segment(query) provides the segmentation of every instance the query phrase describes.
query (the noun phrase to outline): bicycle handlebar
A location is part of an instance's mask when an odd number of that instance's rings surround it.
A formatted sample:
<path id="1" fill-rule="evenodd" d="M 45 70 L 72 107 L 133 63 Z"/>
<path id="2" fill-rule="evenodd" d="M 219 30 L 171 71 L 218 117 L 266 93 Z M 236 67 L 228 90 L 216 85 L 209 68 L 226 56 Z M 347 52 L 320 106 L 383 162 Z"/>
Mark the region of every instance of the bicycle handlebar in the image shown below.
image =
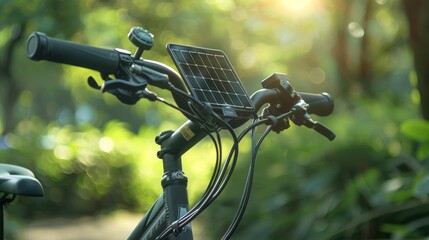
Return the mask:
<path id="1" fill-rule="evenodd" d="M 164 64 L 154 61 L 148 60 L 132 59 L 129 51 L 117 49 L 105 49 L 68 41 L 47 37 L 44 33 L 34 32 L 29 36 L 27 43 L 27 57 L 35 61 L 44 60 L 77 66 L 98 71 L 103 75 L 116 74 L 120 75 L 125 73 L 121 69 L 121 65 L 125 64 L 128 68 L 133 62 L 146 67 L 157 72 L 168 76 L 168 81 L 177 88 L 187 93 L 186 88 L 179 74 L 174 70 Z M 276 104 L 284 104 L 288 105 L 287 101 L 292 101 L 292 99 L 285 99 L 285 95 L 288 95 L 288 91 L 293 91 L 292 87 L 286 88 L 281 82 L 277 87 L 267 87 L 254 93 L 251 97 L 251 99 L 255 106 L 255 115 L 265 103 Z M 325 93 L 318 94 L 298 92 L 300 96 L 308 105 L 308 113 L 320 116 L 327 116 L 332 112 L 334 107 L 333 100 L 329 94 Z M 172 92 L 174 99 L 179 107 L 186 110 L 190 110 L 187 100 L 176 93 Z M 230 126 L 238 127 L 248 120 L 233 120 Z M 133 78 L 132 73 L 126 72 L 129 78 Z"/>
<path id="2" fill-rule="evenodd" d="M 324 92 L 320 94 L 307 93 L 303 92 L 298 92 L 298 93 L 307 104 L 309 104 L 308 113 L 310 114 L 314 114 L 320 116 L 327 116 L 331 114 L 334 108 L 334 101 L 332 97 L 328 93 Z"/>
<path id="3" fill-rule="evenodd" d="M 163 143 L 169 148 L 163 148 L 158 154 L 162 155 L 167 153 L 180 156 L 186 152 L 207 135 L 207 133 L 203 131 L 199 125 L 194 123 L 191 121 L 186 121 L 179 129 L 173 133 L 168 133 L 168 139 Z M 330 114 L 333 109 L 333 101 L 329 94 L 325 93 L 319 94 L 299 93 L 305 102 L 309 104 L 309 108 L 317 112 L 312 112 L 309 110 L 309 113 L 322 114 L 325 116 Z M 254 103 L 256 111 L 258 110 L 267 103 L 279 101 L 280 93 L 274 89 L 262 89 L 251 95 L 250 99 Z M 238 119 L 230 122 L 230 126 L 237 127 L 245 123 L 248 119 Z M 188 139 L 183 136 L 183 132 L 192 132 L 192 138 Z M 162 142 L 165 140 L 157 138 L 157 142 Z M 320 105 L 321 110 L 318 110 Z"/>
<path id="4" fill-rule="evenodd" d="M 120 60 L 118 51 L 100 48 L 82 44 L 51 38 L 40 32 L 34 32 L 29 37 L 27 43 L 27 54 L 28 58 L 38 61 L 41 60 L 46 60 L 54 62 L 72 65 L 92 69 L 98 71 L 104 74 L 115 74 L 119 66 Z"/>
<path id="5" fill-rule="evenodd" d="M 334 108 L 334 101 L 330 95 L 331 94 L 325 93 L 316 94 L 312 93 L 298 92 L 302 99 L 309 105 L 308 109 L 308 113 L 313 114 L 320 116 L 327 116 L 331 114 Z M 256 110 L 258 110 L 265 104 L 270 102 L 272 103 L 278 101 L 280 94 L 277 90 L 273 89 L 261 89 L 256 92 L 250 97 L 254 105 Z"/>

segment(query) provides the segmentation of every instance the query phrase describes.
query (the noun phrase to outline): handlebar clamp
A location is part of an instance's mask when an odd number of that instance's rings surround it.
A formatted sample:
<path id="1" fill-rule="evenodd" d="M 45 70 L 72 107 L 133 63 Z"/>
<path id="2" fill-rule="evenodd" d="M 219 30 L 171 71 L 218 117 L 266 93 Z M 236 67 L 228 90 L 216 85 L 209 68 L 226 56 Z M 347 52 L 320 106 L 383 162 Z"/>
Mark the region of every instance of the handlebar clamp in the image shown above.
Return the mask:
<path id="1" fill-rule="evenodd" d="M 296 102 L 300 99 L 300 97 L 295 91 L 290 84 L 290 83 L 286 74 L 280 73 L 274 73 L 262 81 L 262 86 L 267 89 L 277 89 L 280 93 L 280 94 L 283 99 L 281 99 L 282 105 L 282 109 L 288 111 L 294 104 Z"/>
<path id="2" fill-rule="evenodd" d="M 279 133 L 289 128 L 290 126 L 290 124 L 288 118 L 282 118 L 280 119 L 276 117 L 280 115 L 278 112 L 274 107 L 270 105 L 271 106 L 265 107 L 262 111 L 262 115 L 270 120 L 270 122 L 266 124 L 272 125 L 272 130 L 277 133 Z"/>

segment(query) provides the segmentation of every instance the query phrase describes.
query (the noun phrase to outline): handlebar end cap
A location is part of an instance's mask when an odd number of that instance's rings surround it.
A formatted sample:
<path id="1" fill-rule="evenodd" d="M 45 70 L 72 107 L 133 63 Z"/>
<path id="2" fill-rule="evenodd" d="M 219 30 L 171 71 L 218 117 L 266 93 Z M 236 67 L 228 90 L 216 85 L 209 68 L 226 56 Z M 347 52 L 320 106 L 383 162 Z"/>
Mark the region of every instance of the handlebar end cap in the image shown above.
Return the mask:
<path id="1" fill-rule="evenodd" d="M 33 32 L 29 37 L 27 41 L 27 56 L 29 59 L 37 61 L 42 60 L 47 50 L 47 45 L 48 40 L 46 35 L 43 33 L 37 32 Z"/>

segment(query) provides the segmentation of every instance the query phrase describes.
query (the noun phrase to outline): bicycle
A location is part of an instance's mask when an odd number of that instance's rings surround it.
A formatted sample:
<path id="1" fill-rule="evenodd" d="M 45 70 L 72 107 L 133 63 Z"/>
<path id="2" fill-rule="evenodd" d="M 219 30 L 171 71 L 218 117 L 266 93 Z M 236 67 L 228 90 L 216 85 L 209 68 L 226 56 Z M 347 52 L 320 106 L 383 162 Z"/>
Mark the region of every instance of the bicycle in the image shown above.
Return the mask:
<path id="1" fill-rule="evenodd" d="M 92 76 L 88 77 L 88 85 L 94 89 L 112 94 L 123 103 L 132 105 L 143 99 L 161 102 L 180 111 L 189 119 L 175 131 L 166 131 L 159 134 L 154 141 L 161 147 L 156 156 L 163 161 L 163 173 L 161 183 L 163 191 L 130 235 L 128 240 L 145 239 L 175 239 L 188 240 L 193 239 L 191 221 L 215 201 L 228 183 L 238 158 L 239 143 L 250 131 L 252 136 L 252 145 L 251 162 L 241 201 L 229 227 L 222 239 L 228 239 L 234 232 L 244 214 L 251 191 L 256 155 L 261 143 L 271 131 L 280 132 L 290 128 L 290 121 L 299 126 L 305 126 L 315 130 L 330 140 L 335 139 L 335 134 L 325 126 L 311 118 L 310 114 L 326 116 L 332 113 L 334 105 L 331 96 L 326 93 L 317 94 L 297 92 L 293 89 L 285 74 L 274 73 L 262 81 L 263 88 L 248 96 L 237 74 L 225 54 L 219 50 L 169 43 L 166 47 L 180 73 L 162 63 L 142 58 L 144 51 L 150 50 L 153 44 L 153 35 L 143 28 L 135 27 L 129 31 L 128 38 L 137 48 L 134 54 L 124 49 L 107 49 L 51 38 L 40 32 L 35 32 L 30 35 L 27 42 L 27 55 L 32 61 L 44 60 L 91 69 L 99 72 L 104 82 L 100 86 Z M 211 179 L 203 195 L 193 207 L 189 208 L 187 193 L 187 178 L 183 172 L 181 156 L 207 136 L 213 141 L 216 151 L 216 162 Z M 228 131 L 234 141 L 226 159 L 222 161 L 221 137 L 218 133 L 222 130 Z M 176 105 L 170 103 L 149 90 L 147 86 L 170 90 Z M 267 128 L 258 141 L 255 141 L 255 127 L 267 124 Z M 253 121 L 238 136 L 234 130 L 252 119 Z"/>

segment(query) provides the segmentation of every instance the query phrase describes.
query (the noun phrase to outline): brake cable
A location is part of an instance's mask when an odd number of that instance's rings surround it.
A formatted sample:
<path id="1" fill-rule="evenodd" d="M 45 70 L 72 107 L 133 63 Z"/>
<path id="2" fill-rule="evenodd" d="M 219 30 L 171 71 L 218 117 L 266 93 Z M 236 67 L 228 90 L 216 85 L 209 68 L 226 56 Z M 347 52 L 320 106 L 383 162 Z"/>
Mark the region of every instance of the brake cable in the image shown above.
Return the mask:
<path id="1" fill-rule="evenodd" d="M 173 231 L 173 225 L 178 226 L 178 229 L 181 229 L 207 208 L 219 195 L 223 190 L 231 177 L 235 167 L 238 157 L 238 139 L 233 129 L 229 124 L 219 117 L 216 113 L 212 112 L 213 113 L 212 117 L 226 129 L 230 133 L 234 143 L 226 160 L 221 170 L 217 175 L 213 184 L 209 185 L 208 190 L 209 190 L 203 197 L 196 206 L 195 206 L 183 216 L 165 229 L 156 239 L 163 239 Z M 197 102 L 197 105 L 201 105 L 202 103 L 186 93 L 184 94 L 179 91 L 177 91 L 190 100 Z M 200 122 L 200 123 L 205 131 L 205 124 Z M 219 141 L 220 143 L 220 137 L 218 137 Z M 192 114 L 192 116 L 196 116 Z"/>
<path id="2" fill-rule="evenodd" d="M 212 135 L 202 119 L 198 116 L 174 105 L 161 98 L 156 99 L 194 118 L 201 126 L 211 138 L 216 148 L 216 162 L 211 179 L 204 193 L 196 205 L 189 210 L 186 214 L 165 229 L 156 239 L 163 239 L 173 231 L 173 225 L 176 225 L 178 229 L 182 229 L 207 208 L 220 194 L 223 191 L 234 171 L 238 156 L 238 144 L 249 131 L 252 131 L 252 156 L 246 181 L 242 196 L 236 213 L 230 225 L 224 235 L 222 239 L 228 239 L 237 228 L 245 212 L 250 196 L 252 186 L 257 153 L 262 142 L 278 121 L 284 118 L 289 118 L 295 111 L 291 111 L 277 116 L 270 115 L 257 119 L 249 126 L 237 137 L 231 126 L 212 111 L 213 117 L 229 131 L 234 141 L 234 143 L 230 150 L 229 154 L 221 170 L 220 170 L 222 154 L 222 148 L 221 139 L 218 130 L 216 130 L 217 141 Z M 264 123 L 269 125 L 258 141 L 255 146 L 254 132 L 257 126 L 264 124 Z M 175 90 L 182 96 L 195 103 L 200 106 L 203 104 L 192 96 L 173 87 L 171 90 Z"/>
<path id="3" fill-rule="evenodd" d="M 256 127 L 252 129 L 251 137 L 252 145 L 252 155 L 247 177 L 245 185 L 238 209 L 230 225 L 226 231 L 222 239 L 229 239 L 237 228 L 245 212 L 249 200 L 252 187 L 255 168 L 256 162 L 256 156 L 260 146 L 263 141 L 268 134 L 272 131 L 273 125 L 269 125 L 266 129 L 258 141 L 255 146 L 255 141 L 254 134 Z"/>
<path id="4" fill-rule="evenodd" d="M 222 239 L 227 239 L 231 236 L 238 226 L 245 212 L 250 196 L 252 186 L 257 153 L 261 144 L 265 138 L 279 120 L 290 117 L 293 113 L 292 111 L 276 116 L 264 116 L 257 121 L 256 118 L 253 123 L 249 126 L 237 137 L 234 131 L 230 125 L 213 112 L 213 117 L 229 131 L 234 141 L 234 143 L 230 150 L 229 154 L 221 170 L 218 169 L 221 165 L 222 149 L 221 139 L 218 130 L 216 130 L 217 141 L 207 128 L 203 121 L 200 117 L 174 105 L 169 103 L 163 99 L 159 98 L 156 99 L 196 119 L 210 137 L 216 148 L 216 161 L 214 170 L 210 181 L 205 192 L 195 206 L 190 209 L 186 214 L 165 229 L 156 239 L 163 239 L 173 231 L 173 225 L 177 225 L 179 230 L 188 224 L 208 207 L 220 194 L 224 189 L 232 175 L 238 158 L 238 144 L 249 131 L 252 131 L 252 155 L 247 178 L 241 199 L 236 213 L 230 225 L 224 235 Z M 254 133 L 257 126 L 266 123 L 270 124 L 255 145 Z M 189 100 L 195 103 L 199 106 L 205 105 L 192 96 L 172 86 L 171 90 L 173 90 Z"/>

